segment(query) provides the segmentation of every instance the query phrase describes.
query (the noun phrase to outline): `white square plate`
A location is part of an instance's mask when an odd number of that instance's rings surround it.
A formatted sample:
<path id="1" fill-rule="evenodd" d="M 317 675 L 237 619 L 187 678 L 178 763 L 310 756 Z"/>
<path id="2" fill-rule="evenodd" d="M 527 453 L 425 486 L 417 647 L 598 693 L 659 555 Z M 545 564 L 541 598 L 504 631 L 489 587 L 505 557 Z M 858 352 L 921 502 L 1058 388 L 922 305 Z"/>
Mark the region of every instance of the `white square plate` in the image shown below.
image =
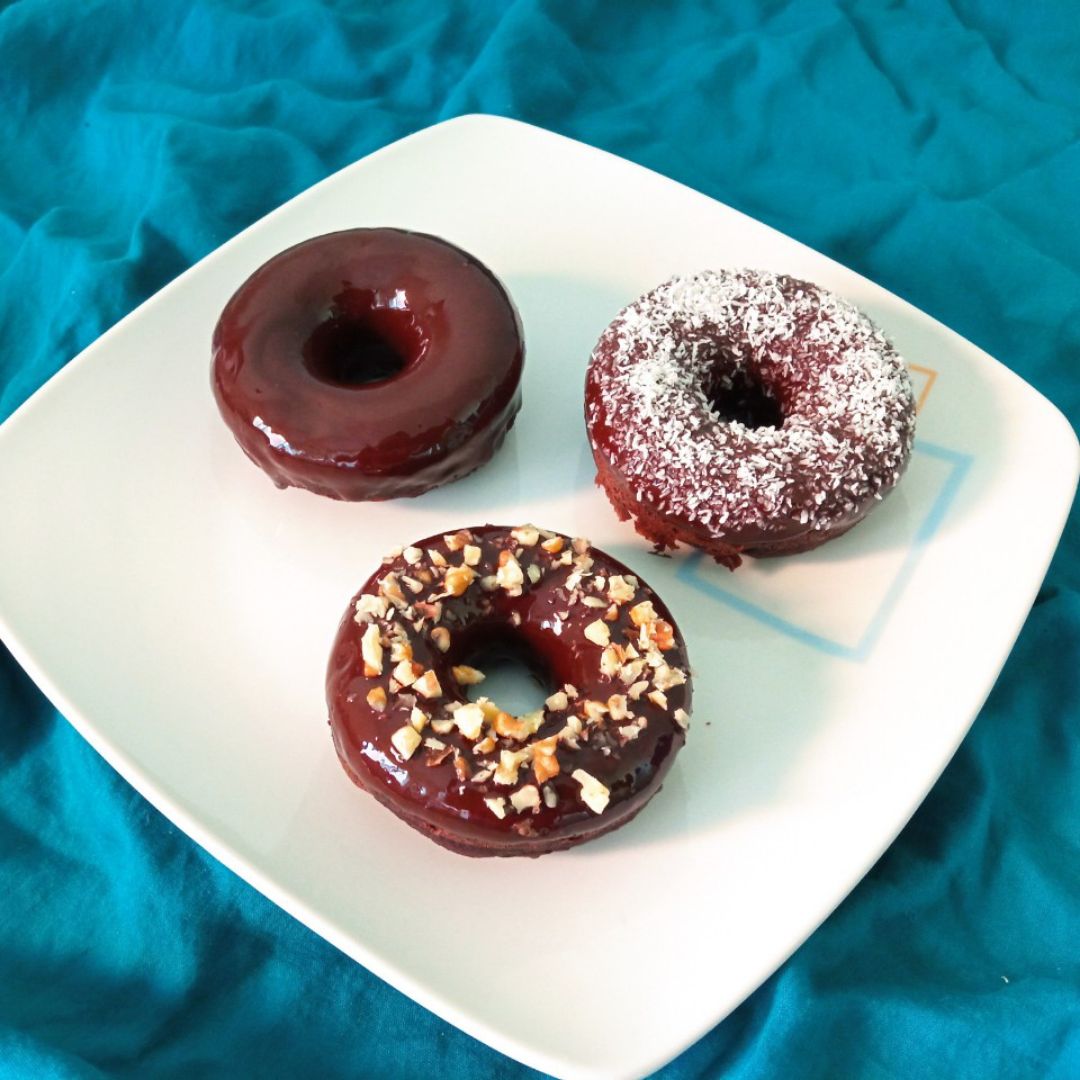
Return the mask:
<path id="1" fill-rule="evenodd" d="M 1061 532 L 1077 476 L 1078 442 L 1058 410 L 1002 365 L 904 302 L 817 253 L 694 191 L 597 150 L 509 120 L 468 116 L 425 130 L 341 171 L 253 226 L 171 284 L 80 355 L 0 429 L 0 631 L 19 660 L 76 727 L 135 787 L 225 864 L 345 952 L 452 1023 L 532 1066 L 564 1076 L 633 1076 L 656 1068 L 700 1036 L 767 977 L 849 892 L 916 808 L 968 729 L 1016 637 Z M 343 606 L 386 549 L 419 536 L 487 521 L 537 523 L 591 539 L 640 570 L 669 603 L 688 638 L 697 678 L 692 736 L 664 789 L 638 820 L 607 839 L 541 860 L 465 860 L 410 831 L 349 783 L 332 753 L 323 704 L 324 661 Z M 900 489 L 860 528 L 813 554 L 725 571 L 698 557 L 654 558 L 596 491 L 582 417 L 583 372 L 594 340 L 622 305 L 674 272 L 746 264 L 807 277 L 852 299 L 883 325 L 913 366 L 922 400 L 916 455 Z M 209 335 L 224 301 L 255 267 L 285 246 L 331 229 L 384 223 L 437 233 L 475 253 L 507 283 L 522 313 L 528 347 L 522 415 L 498 458 L 468 479 L 412 501 L 352 506 L 274 487 L 237 449 L 210 399 Z"/>

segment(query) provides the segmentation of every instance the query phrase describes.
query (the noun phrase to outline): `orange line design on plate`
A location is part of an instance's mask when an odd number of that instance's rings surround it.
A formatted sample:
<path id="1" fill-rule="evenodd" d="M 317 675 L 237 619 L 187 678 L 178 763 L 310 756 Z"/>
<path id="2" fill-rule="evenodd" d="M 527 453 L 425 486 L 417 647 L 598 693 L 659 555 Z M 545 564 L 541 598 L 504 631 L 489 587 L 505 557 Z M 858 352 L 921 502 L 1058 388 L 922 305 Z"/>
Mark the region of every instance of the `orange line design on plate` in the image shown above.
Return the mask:
<path id="1" fill-rule="evenodd" d="M 917 415 L 921 411 L 937 378 L 938 373 L 936 370 L 917 364 L 909 364 L 909 369 L 914 372 L 918 372 L 926 376 L 926 381 L 920 393 L 915 406 Z"/>

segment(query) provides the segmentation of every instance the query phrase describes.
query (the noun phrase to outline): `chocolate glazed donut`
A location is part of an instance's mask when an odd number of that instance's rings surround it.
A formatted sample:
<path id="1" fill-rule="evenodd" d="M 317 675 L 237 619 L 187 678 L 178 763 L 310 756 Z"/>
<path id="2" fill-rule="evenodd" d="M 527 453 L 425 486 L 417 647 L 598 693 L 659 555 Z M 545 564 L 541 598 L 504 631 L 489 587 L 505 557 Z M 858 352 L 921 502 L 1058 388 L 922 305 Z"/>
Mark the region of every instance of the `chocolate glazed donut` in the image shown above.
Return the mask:
<path id="1" fill-rule="evenodd" d="M 572 846 L 621 827 L 641 810 L 658 789 L 684 740 L 692 702 L 686 645 L 667 608 L 651 590 L 618 561 L 579 540 L 530 526 L 508 529 L 489 525 L 425 539 L 388 558 L 351 602 L 340 624 L 328 666 L 327 695 L 333 739 L 348 776 L 406 822 L 445 847 L 467 855 L 538 855 Z M 476 665 L 496 646 L 509 646 L 545 678 L 552 692 L 541 710 L 514 717 L 480 694 L 484 675 Z"/>
<path id="2" fill-rule="evenodd" d="M 303 242 L 277 255 L 252 274 L 225 306 L 213 336 L 212 388 L 220 410 L 241 448 L 279 487 L 296 486 L 342 500 L 376 500 L 415 495 L 464 476 L 491 458 L 502 442 L 519 409 L 524 350 L 519 319 L 506 290 L 486 267 L 466 252 L 436 237 L 389 228 L 339 231 Z"/>

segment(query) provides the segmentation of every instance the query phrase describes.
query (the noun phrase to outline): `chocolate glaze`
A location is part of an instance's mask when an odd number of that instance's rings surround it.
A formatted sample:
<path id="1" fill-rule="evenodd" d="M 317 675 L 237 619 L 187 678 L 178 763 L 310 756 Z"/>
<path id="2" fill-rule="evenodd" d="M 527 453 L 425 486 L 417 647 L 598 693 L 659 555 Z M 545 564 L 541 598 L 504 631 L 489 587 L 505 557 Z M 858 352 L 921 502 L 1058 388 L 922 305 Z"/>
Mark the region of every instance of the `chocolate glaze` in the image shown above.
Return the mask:
<path id="1" fill-rule="evenodd" d="M 366 697 L 373 685 L 387 686 L 389 669 L 375 679 L 365 676 L 360 643 L 366 627 L 354 618 L 357 600 L 362 594 L 377 595 L 386 576 L 416 572 L 397 555 L 372 576 L 349 605 L 341 621 L 328 665 L 327 694 L 331 727 L 339 756 L 350 777 L 409 823 L 450 848 L 470 855 L 536 855 L 573 845 L 618 827 L 635 815 L 655 793 L 685 740 L 685 729 L 673 718 L 676 710 L 691 711 L 691 680 L 668 689 L 666 709 L 643 697 L 629 704 L 647 722 L 636 739 L 622 742 L 613 721 L 591 728 L 576 750 L 560 743 L 557 752 L 561 771 L 547 782 L 557 795 L 557 804 L 518 814 L 507 806 L 507 816 L 500 821 L 485 802 L 533 781 L 532 769 L 523 765 L 517 785 L 502 786 L 489 779 L 480 783 L 459 779 L 451 756 L 435 765 L 429 762 L 436 755 L 422 748 L 406 761 L 395 751 L 389 737 L 409 722 L 413 694 L 389 692 L 386 710 L 372 709 Z M 452 676 L 451 667 L 471 660 L 496 637 L 509 636 L 537 659 L 537 667 L 549 673 L 552 692 L 569 682 L 580 692 L 570 711 L 586 700 L 603 701 L 628 689 L 619 677 L 600 674 L 600 647 L 585 637 L 584 628 L 605 612 L 570 600 L 566 585 L 574 567 L 549 567 L 554 560 L 538 546 L 521 548 L 506 529 L 490 525 L 470 530 L 483 555 L 476 569 L 480 578 L 495 574 L 500 551 L 517 549 L 523 571 L 536 560 L 546 571 L 535 586 L 525 579 L 520 597 L 499 589 L 484 591 L 478 581 L 463 596 L 445 601 L 439 625 L 450 631 L 450 649 L 443 654 L 433 643 L 428 626 L 418 633 L 406 622 L 415 662 L 435 672 L 443 689 L 443 702 L 469 700 Z M 689 673 L 686 645 L 666 606 L 640 579 L 633 604 L 650 599 L 658 616 L 673 628 L 674 645 L 662 654 L 668 666 Z M 580 785 L 571 774 L 582 768 L 610 789 L 610 803 L 599 815 L 582 802 Z M 632 575 L 632 571 L 611 557 L 591 547 L 591 576 Z M 474 744 L 456 729 L 438 738 L 466 756 L 474 774 L 485 763 L 471 757 Z M 545 708 L 543 722 L 532 739 L 544 739 L 563 729 L 568 714 Z M 630 621 L 628 601 L 609 624 L 612 641 L 621 641 Z M 454 564 L 462 559 L 447 551 L 442 535 L 416 542 L 417 549 L 441 551 Z M 500 749 L 518 749 L 523 744 L 502 738 L 486 758 L 498 760 Z"/>
<path id="2" fill-rule="evenodd" d="M 213 335 L 212 388 L 222 414 L 244 452 L 280 487 L 295 485 L 338 499 L 359 500 L 413 496 L 469 473 L 489 459 L 502 442 L 520 407 L 520 382 L 524 353 L 520 322 L 508 294 L 490 271 L 468 253 L 436 237 L 389 228 L 348 230 L 310 239 L 277 255 L 252 274 L 226 305 Z"/>

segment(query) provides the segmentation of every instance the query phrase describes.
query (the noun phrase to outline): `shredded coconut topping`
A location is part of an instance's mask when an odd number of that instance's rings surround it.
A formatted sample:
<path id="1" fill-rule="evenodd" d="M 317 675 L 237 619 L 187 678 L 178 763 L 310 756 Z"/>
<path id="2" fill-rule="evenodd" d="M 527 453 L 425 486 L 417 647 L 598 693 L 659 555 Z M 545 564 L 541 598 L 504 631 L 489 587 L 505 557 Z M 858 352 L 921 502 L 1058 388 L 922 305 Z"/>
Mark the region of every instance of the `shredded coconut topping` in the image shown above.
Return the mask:
<path id="1" fill-rule="evenodd" d="M 674 277 L 625 308 L 599 339 L 590 363 L 586 412 L 592 446 L 622 475 L 638 499 L 713 536 L 732 543 L 784 539 L 852 523 L 896 484 L 906 466 L 914 436 L 914 399 L 905 363 L 879 329 L 852 304 L 810 283 L 766 271 L 736 270 Z M 755 427 L 721 417 L 711 401 L 736 384 L 756 386 L 780 407 L 781 425 Z"/>

